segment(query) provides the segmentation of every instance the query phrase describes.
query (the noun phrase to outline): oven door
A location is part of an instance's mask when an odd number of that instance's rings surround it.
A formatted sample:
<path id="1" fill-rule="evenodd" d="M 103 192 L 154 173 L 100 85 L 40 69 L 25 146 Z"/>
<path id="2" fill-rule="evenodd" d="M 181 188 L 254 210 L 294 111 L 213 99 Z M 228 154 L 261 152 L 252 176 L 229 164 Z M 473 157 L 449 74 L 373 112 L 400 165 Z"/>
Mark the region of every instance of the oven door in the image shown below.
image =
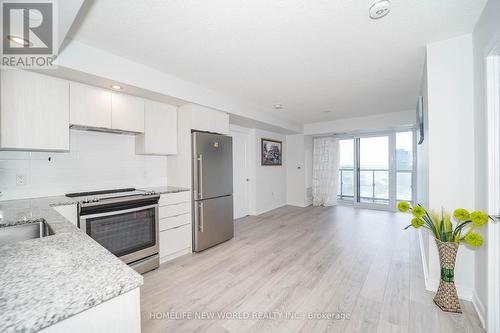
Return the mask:
<path id="1" fill-rule="evenodd" d="M 158 205 L 151 205 L 115 211 L 80 216 L 80 228 L 92 238 L 127 264 L 155 254 L 159 253 L 158 218 Z"/>

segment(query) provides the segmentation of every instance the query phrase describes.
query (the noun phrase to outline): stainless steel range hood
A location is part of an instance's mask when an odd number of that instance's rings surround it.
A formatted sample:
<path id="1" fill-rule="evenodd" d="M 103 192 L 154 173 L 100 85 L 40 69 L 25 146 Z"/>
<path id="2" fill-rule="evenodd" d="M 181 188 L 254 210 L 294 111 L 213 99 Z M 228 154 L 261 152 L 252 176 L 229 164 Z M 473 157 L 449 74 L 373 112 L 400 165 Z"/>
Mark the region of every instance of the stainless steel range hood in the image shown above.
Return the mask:
<path id="1" fill-rule="evenodd" d="M 113 129 L 97 127 L 84 126 L 80 125 L 70 125 L 70 129 L 80 130 L 98 132 L 129 135 L 136 135 L 141 134 L 140 132 L 126 131 L 125 130 Z"/>

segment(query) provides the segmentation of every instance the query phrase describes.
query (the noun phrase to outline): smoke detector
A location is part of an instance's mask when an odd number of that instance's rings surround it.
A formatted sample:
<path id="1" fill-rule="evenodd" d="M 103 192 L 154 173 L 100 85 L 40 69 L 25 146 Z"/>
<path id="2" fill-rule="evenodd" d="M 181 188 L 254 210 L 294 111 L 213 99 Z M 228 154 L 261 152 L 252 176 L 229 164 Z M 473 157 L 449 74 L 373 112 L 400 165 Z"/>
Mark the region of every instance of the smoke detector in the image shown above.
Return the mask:
<path id="1" fill-rule="evenodd" d="M 390 12 L 391 6 L 391 2 L 388 0 L 381 0 L 374 2 L 370 7 L 369 12 L 370 18 L 375 19 L 379 19 L 385 16 Z"/>

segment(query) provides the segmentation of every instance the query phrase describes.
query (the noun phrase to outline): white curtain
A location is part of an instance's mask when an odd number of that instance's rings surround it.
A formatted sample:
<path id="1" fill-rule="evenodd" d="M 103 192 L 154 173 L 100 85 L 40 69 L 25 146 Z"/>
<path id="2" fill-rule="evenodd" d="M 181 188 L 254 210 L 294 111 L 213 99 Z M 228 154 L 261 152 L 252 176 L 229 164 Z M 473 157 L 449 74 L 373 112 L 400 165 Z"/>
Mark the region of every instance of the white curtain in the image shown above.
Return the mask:
<path id="1" fill-rule="evenodd" d="M 331 137 L 320 137 L 314 138 L 313 157 L 313 181 L 312 185 L 313 199 L 313 206 L 332 206 L 337 204 L 337 193 L 339 154 L 338 140 Z"/>

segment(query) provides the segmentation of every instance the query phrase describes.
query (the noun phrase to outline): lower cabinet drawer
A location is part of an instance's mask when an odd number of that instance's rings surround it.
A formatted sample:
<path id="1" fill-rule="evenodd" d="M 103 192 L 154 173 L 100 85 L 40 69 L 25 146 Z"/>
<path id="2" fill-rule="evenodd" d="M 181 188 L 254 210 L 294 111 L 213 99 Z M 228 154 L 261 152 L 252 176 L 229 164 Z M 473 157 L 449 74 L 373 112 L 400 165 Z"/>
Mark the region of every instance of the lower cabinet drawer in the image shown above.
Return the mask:
<path id="1" fill-rule="evenodd" d="M 163 231 L 191 223 L 191 215 L 190 213 L 186 213 L 184 214 L 170 217 L 162 218 L 159 221 L 159 231 Z"/>
<path id="2" fill-rule="evenodd" d="M 159 201 L 159 206 L 161 207 L 162 206 L 174 204 L 183 202 L 187 202 L 191 201 L 191 191 L 185 191 L 183 192 L 182 192 L 162 194 Z"/>
<path id="3" fill-rule="evenodd" d="M 191 247 L 191 225 L 189 224 L 160 232 L 160 257 L 165 257 L 182 250 Z"/>
<path id="4" fill-rule="evenodd" d="M 168 217 L 177 216 L 183 214 L 192 212 L 191 211 L 191 203 L 189 202 L 183 202 L 185 203 L 174 204 L 166 206 L 160 206 L 159 209 L 159 218 L 162 219 Z"/>

